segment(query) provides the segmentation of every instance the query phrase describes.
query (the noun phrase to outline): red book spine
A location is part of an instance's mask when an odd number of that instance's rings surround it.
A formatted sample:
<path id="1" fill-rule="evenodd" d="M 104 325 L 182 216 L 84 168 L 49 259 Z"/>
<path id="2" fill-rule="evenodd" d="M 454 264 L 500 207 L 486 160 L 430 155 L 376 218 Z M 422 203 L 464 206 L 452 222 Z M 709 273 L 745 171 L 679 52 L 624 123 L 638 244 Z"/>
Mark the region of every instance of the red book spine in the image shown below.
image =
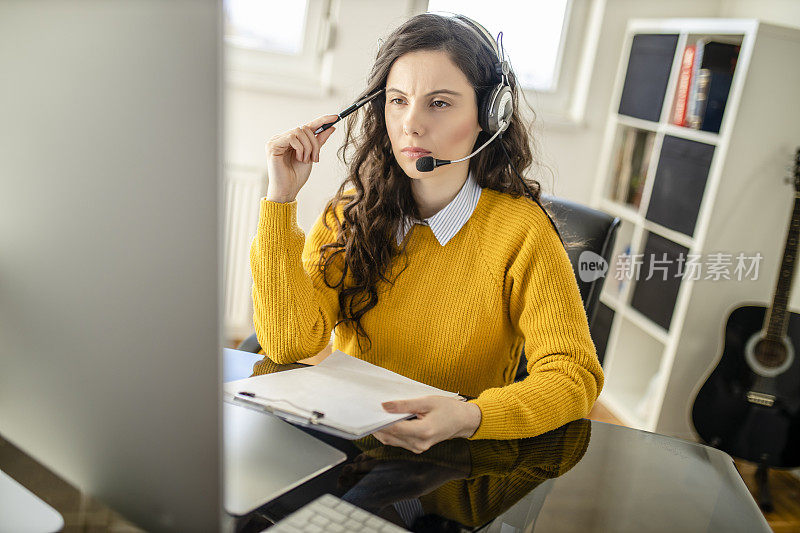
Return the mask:
<path id="1" fill-rule="evenodd" d="M 688 45 L 684 50 L 676 95 L 676 100 L 673 113 L 672 123 L 681 126 L 685 126 L 686 112 L 693 67 L 695 52 L 695 45 Z"/>

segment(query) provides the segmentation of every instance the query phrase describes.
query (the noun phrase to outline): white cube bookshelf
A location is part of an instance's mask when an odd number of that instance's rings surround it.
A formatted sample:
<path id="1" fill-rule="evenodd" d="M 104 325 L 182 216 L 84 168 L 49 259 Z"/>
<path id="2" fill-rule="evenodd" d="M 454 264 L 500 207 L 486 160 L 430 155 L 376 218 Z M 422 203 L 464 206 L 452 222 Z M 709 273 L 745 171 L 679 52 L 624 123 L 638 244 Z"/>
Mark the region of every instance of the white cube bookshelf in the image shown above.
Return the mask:
<path id="1" fill-rule="evenodd" d="M 795 149 L 800 143 L 800 31 L 748 19 L 667 19 L 659 20 L 633 20 L 628 25 L 608 117 L 592 202 L 594 206 L 620 217 L 623 222 L 618 235 L 614 257 L 629 247 L 632 254 L 642 254 L 649 234 L 704 257 L 716 252 L 763 256 L 757 280 L 681 280 L 667 328 L 630 305 L 637 280 L 616 280 L 613 260 L 600 299 L 614 314 L 605 351 L 604 367 L 607 379 L 601 399 L 619 419 L 637 428 L 691 439 L 695 437 L 690 417 L 693 398 L 722 352 L 725 321 L 731 309 L 750 302 L 768 306 L 776 279 L 795 191 L 787 179 Z M 685 45 L 702 37 L 741 45 L 719 133 L 702 131 L 670 123 Z M 667 137 L 713 145 L 713 153 L 693 232 L 678 231 L 647 218 L 662 146 Z M 677 40 L 658 121 L 653 121 L 618 113 L 634 35 L 676 35 Z M 614 193 L 621 139 L 626 128 L 654 134 L 638 206 L 619 201 Z"/>

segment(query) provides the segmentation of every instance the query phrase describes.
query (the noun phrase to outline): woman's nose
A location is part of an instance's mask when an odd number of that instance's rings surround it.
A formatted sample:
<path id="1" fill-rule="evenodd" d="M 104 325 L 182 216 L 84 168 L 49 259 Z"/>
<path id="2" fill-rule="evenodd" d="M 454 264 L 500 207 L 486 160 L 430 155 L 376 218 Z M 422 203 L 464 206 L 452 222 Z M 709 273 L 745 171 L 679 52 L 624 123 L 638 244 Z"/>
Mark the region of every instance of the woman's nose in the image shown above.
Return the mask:
<path id="1" fill-rule="evenodd" d="M 423 115 L 416 104 L 412 104 L 407 107 L 407 110 L 403 118 L 403 131 L 405 135 L 413 135 L 420 136 L 425 133 L 424 120 Z"/>

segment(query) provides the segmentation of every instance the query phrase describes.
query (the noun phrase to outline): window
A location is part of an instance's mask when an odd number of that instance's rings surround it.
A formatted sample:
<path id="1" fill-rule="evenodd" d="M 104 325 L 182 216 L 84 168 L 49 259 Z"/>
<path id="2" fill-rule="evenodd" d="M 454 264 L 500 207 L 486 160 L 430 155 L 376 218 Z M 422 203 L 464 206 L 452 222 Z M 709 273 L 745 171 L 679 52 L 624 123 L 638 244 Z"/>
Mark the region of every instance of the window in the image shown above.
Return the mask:
<path id="1" fill-rule="evenodd" d="M 499 32 L 503 31 L 503 45 L 506 57 L 511 63 L 522 87 L 539 91 L 553 92 L 557 89 L 559 70 L 568 14 L 569 0 L 531 0 L 524 2 L 509 0 L 494 0 L 490 3 L 483 0 L 429 0 L 428 11 L 438 11 L 459 13 L 481 23 L 495 39 Z"/>
<path id="2" fill-rule="evenodd" d="M 225 24 L 225 40 L 228 44 L 239 47 L 278 53 L 298 55 L 302 52 L 306 18 L 307 0 L 298 0 L 288 3 L 284 2 L 253 0 L 224 0 Z"/>
<path id="3" fill-rule="evenodd" d="M 322 65 L 332 42 L 332 28 L 330 12 L 331 0 L 294 0 L 290 2 L 278 0 L 223 0 L 225 28 L 226 83 L 246 88 L 312 96 L 324 94 L 328 88 L 328 82 L 322 75 Z"/>
<path id="4" fill-rule="evenodd" d="M 550 124 L 578 125 L 583 121 L 584 114 L 606 0 L 494 0 L 490 2 L 474 0 L 427 0 L 427 11 L 440 11 L 463 14 L 482 24 L 494 37 L 502 30 L 504 50 L 534 110 Z M 424 5 L 424 0 L 416 0 Z"/>

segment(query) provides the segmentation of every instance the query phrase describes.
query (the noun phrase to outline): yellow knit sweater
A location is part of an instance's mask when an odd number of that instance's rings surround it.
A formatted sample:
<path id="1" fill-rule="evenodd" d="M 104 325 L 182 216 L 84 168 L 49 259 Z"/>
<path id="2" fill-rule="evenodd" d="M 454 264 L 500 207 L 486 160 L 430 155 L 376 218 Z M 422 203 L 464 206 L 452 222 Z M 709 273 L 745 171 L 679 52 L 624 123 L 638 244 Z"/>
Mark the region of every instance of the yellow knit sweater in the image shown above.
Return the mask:
<path id="1" fill-rule="evenodd" d="M 361 323 L 373 342 L 370 348 L 363 340 L 360 351 L 352 328 L 343 324 L 336 328 L 333 348 L 433 386 L 474 397 L 483 417 L 473 439 L 508 439 L 535 436 L 587 415 L 602 388 L 603 376 L 590 335 L 577 284 L 567 255 L 545 214 L 530 200 L 484 188 L 472 216 L 445 246 L 441 246 L 428 226 L 417 225 L 407 234 L 407 267 L 391 286 L 384 283 L 378 287 L 378 305 L 363 315 Z M 324 228 L 321 214 L 307 238 L 296 222 L 297 202 L 279 203 L 262 199 L 257 234 L 250 251 L 253 278 L 254 326 L 264 353 L 275 363 L 288 363 L 317 354 L 327 345 L 339 314 L 337 291 L 326 286 L 317 267 L 320 245 L 336 240 L 333 231 Z M 512 383 L 524 344 L 529 376 L 521 382 Z M 402 258 L 396 259 L 389 280 L 406 264 Z M 327 213 L 330 228 L 335 228 L 332 212 Z M 329 273 L 329 281 L 340 278 Z"/>

